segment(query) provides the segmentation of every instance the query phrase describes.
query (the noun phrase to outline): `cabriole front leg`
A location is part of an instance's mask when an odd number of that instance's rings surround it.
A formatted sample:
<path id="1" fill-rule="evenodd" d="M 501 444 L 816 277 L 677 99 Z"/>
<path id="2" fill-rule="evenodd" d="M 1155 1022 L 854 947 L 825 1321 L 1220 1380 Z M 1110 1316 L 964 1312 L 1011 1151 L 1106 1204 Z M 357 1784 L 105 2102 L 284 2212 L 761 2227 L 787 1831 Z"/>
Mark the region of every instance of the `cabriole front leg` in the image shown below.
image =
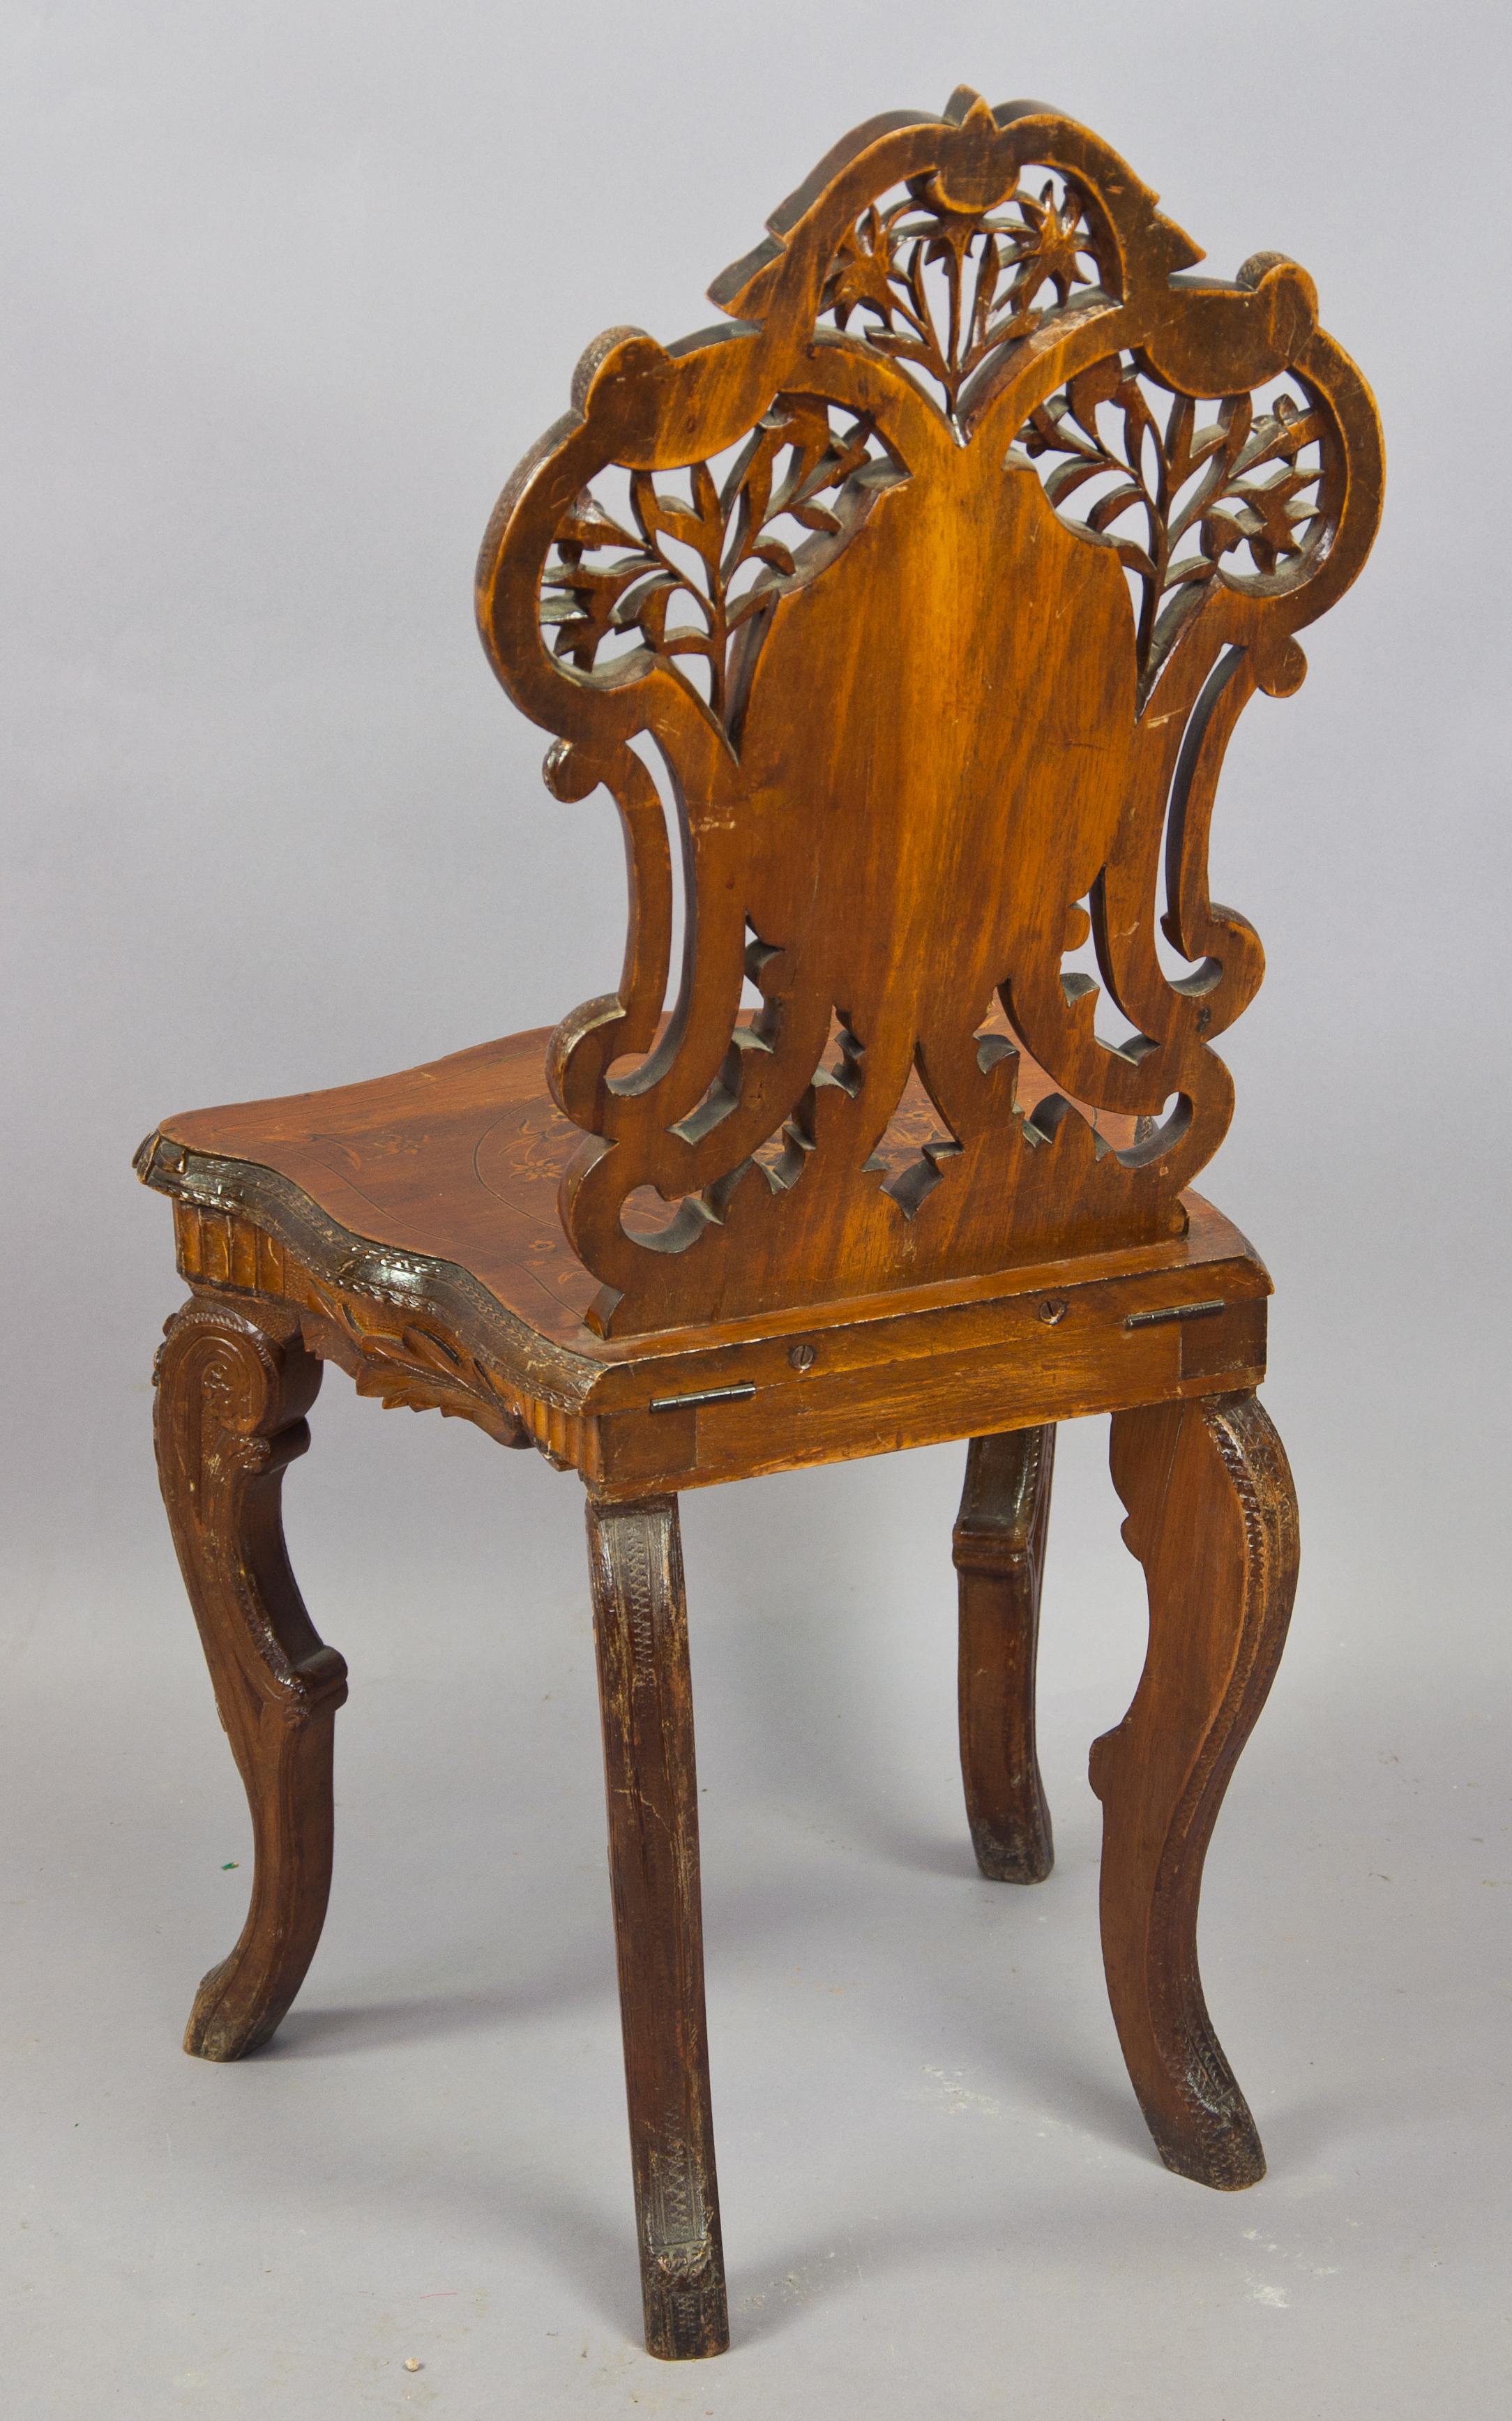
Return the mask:
<path id="1" fill-rule="evenodd" d="M 157 1366 L 156 1445 L 163 1494 L 225 1727 L 245 1788 L 252 1819 L 255 1859 L 251 1905 L 239 1943 L 199 1987 L 185 2038 L 186 2051 L 218 2062 L 239 2058 L 270 2039 L 300 1988 L 319 1940 L 328 1899 L 332 1855 L 332 1755 L 335 1712 L 348 1695 L 345 1662 L 320 1641 L 306 1614 L 288 1564 L 280 1517 L 283 1470 L 309 1445 L 304 1414 L 318 1391 L 321 1366 L 304 1348 L 294 1320 L 202 1296 L 192 1300 L 167 1325 Z"/>
<path id="2" fill-rule="evenodd" d="M 718 2354 L 729 2342 L 711 2116 L 703 1966 L 696 1786 L 686 1611 L 677 1500 L 663 1496 L 611 1507 L 588 1499 L 587 1521 L 606 1776 L 611 1870 L 647 2349 L 669 2361 Z"/>
<path id="3" fill-rule="evenodd" d="M 969 1824 L 978 1866 L 990 1879 L 1034 1883 L 1049 1875 L 1053 1862 L 1052 1825 L 1037 1757 L 1035 1693 L 1039 1611 L 1055 1440 L 1052 1426 L 972 1439 L 961 1502 L 953 1535 L 953 1558 L 959 1578 L 959 1718 L 961 1765 Z"/>
<path id="4" fill-rule="evenodd" d="M 1146 1662 L 1128 1716 L 1092 1748 L 1091 1782 L 1104 1807 L 1100 1920 L 1108 1989 L 1129 2071 L 1162 2162 L 1175 2172 L 1221 2189 L 1254 2184 L 1266 2167 L 1257 2131 L 1208 2019 L 1196 1961 L 1196 1925 L 1203 1860 L 1232 1770 L 1266 1699 L 1284 1645 L 1296 1583 L 1299 1532 L 1292 1478 L 1279 1437 L 1253 1393 L 1236 1393 L 1120 1413 L 1112 1420 L 1112 1472 L 1128 1514 L 1122 1537 L 1146 1573 L 1150 1625 Z"/>

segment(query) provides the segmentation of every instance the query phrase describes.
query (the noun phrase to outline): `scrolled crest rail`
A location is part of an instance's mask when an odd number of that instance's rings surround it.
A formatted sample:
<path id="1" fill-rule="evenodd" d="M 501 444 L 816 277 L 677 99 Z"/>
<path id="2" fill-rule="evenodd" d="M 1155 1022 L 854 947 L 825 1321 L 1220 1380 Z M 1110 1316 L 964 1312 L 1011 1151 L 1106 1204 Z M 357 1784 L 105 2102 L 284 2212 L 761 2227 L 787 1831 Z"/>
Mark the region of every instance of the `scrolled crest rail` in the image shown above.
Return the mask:
<path id="1" fill-rule="evenodd" d="M 564 1020 L 550 1056 L 553 1093 L 585 1135 L 562 1184 L 566 1232 L 601 1286 L 591 1319 L 616 1335 L 742 1313 L 771 1295 L 818 1302 L 1075 1251 L 1159 1241 L 1184 1224 L 1179 1196 L 1227 1129 L 1233 1085 L 1211 1044 L 1257 990 L 1264 958 L 1248 921 L 1208 898 L 1206 848 L 1221 759 L 1239 712 L 1255 690 L 1287 695 L 1306 669 L 1294 633 L 1332 604 L 1362 567 L 1380 516 L 1382 452 L 1369 390 L 1318 322 L 1313 282 L 1289 259 L 1257 254 L 1230 284 L 1191 274 L 1201 255 L 1121 160 L 1087 130 L 1037 103 L 989 106 L 961 91 L 938 119 L 899 113 L 858 128 L 772 217 L 769 238 L 709 289 L 731 324 L 665 349 L 638 330 L 611 330 L 579 365 L 572 405 L 509 482 L 482 547 L 477 606 L 486 648 L 510 696 L 555 737 L 546 777 L 559 799 L 608 789 L 623 820 L 631 896 L 620 984 Z M 686 868 L 685 945 L 676 1000 L 667 1014 L 674 848 Z"/>

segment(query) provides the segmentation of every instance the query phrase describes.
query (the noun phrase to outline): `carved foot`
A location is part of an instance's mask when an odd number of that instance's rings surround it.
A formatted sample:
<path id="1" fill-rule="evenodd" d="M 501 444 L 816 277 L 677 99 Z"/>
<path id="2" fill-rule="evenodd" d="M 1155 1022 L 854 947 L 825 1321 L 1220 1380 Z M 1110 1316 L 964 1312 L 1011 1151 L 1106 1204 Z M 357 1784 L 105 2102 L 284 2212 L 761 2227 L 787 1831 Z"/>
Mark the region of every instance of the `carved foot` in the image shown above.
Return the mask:
<path id="1" fill-rule="evenodd" d="M 960 1753 L 969 1824 L 979 1867 L 990 1879 L 1028 1883 L 1045 1879 L 1053 1863 L 1052 1834 L 1035 1749 L 1035 1687 L 1039 1606 L 1055 1439 L 1052 1426 L 972 1440 L 961 1503 L 952 1539 L 959 1602 L 959 1699 Z"/>
<path id="2" fill-rule="evenodd" d="M 1146 1662 L 1128 1716 L 1092 1748 L 1091 1782 L 1105 1809 L 1100 1894 L 1103 1951 L 1110 1998 L 1129 2070 L 1161 2157 L 1172 2170 L 1216 2188 L 1243 2188 L 1264 2175 L 1264 2157 L 1255 2124 L 1208 2021 L 1196 1961 L 1196 1922 L 1203 1861 L 1225 1788 L 1273 1679 L 1289 1619 L 1298 1562 L 1297 1507 L 1288 1465 L 1273 1426 L 1253 1395 L 1243 1392 L 1123 1413 L 1112 1420 L 1112 1476 L 1129 1515 L 1122 1536 L 1146 1572 L 1151 1623 Z"/>
<path id="3" fill-rule="evenodd" d="M 694 1733 L 680 1539 L 676 1498 L 661 1497 L 612 1507 L 588 1501 L 587 1519 L 607 1784 L 610 1857 L 647 2346 L 652 2355 L 674 2360 L 718 2354 L 728 2346 L 728 2329 L 711 2121 L 704 1990 Z"/>
<path id="4" fill-rule="evenodd" d="M 317 1946 L 327 1905 L 332 1858 L 331 1768 L 335 1712 L 347 1695 L 345 1663 L 314 1632 L 290 1571 L 280 1522 L 283 1469 L 309 1444 L 304 1414 L 319 1389 L 320 1364 L 304 1351 L 296 1329 L 226 1303 L 196 1298 L 169 1321 L 158 1360 L 155 1429 L 161 1484 L 181 1568 L 210 1667 L 219 1711 L 246 1790 L 254 1830 L 255 1864 L 250 1910 L 237 1946 L 199 1987 L 185 2038 L 186 2051 L 218 2062 L 239 2058 L 269 2039 L 290 2006 Z"/>

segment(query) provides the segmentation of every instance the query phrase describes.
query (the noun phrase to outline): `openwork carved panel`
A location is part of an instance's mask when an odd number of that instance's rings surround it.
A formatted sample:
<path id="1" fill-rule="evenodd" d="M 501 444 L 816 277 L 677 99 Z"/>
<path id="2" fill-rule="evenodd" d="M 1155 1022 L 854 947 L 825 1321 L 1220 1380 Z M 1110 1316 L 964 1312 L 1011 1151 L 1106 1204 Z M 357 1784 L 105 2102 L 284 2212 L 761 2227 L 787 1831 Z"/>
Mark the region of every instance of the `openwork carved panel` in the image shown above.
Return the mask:
<path id="1" fill-rule="evenodd" d="M 1105 273 L 1115 279 L 1114 248 L 1095 231 L 1090 195 L 1056 176 L 1040 179 L 1031 169 L 997 209 L 958 205 L 935 174 L 910 180 L 900 195 L 869 203 L 840 238 L 823 289 L 819 317 L 908 369 L 941 397 L 952 416 L 973 376 L 1001 349 L 1029 336 L 1048 310 L 1065 306 L 1080 289 L 1098 288 Z"/>
<path id="2" fill-rule="evenodd" d="M 1094 364 L 1035 411 L 1018 434 L 1017 448 L 1039 467 L 1051 503 L 1082 533 L 1106 540 L 1133 579 L 1141 682 L 1146 688 L 1201 587 L 1222 568 L 1226 577 L 1271 581 L 1306 577 L 1310 551 L 1325 543 L 1334 522 L 1323 486 L 1324 411 L 1302 397 L 1300 381 L 1264 400 L 1245 392 L 1200 403 L 1189 395 L 1163 391 L 1131 358 L 1114 355 Z"/>
<path id="3" fill-rule="evenodd" d="M 779 598 L 825 568 L 857 527 L 879 490 L 901 476 L 865 416 L 845 413 L 818 398 L 782 396 L 754 430 L 721 478 L 704 460 L 682 468 L 674 483 L 645 469 L 628 474 L 628 527 L 586 487 L 558 524 L 542 581 L 541 622 L 554 634 L 554 653 L 581 673 L 615 679 L 643 650 L 666 663 L 683 657 L 717 719 L 733 734 L 763 631 Z"/>
<path id="4" fill-rule="evenodd" d="M 565 1019 L 550 1054 L 554 1097 L 585 1135 L 562 1185 L 567 1233 L 602 1287 L 591 1318 L 618 1335 L 1160 1240 L 1183 1226 L 1180 1195 L 1226 1130 L 1233 1086 L 1212 1043 L 1255 992 L 1264 961 L 1252 927 L 1208 896 L 1207 844 L 1220 763 L 1237 715 L 1256 688 L 1285 695 L 1306 669 L 1295 638 L 1356 576 L 1379 520 L 1381 450 L 1368 389 L 1318 323 L 1312 281 L 1291 261 L 1256 255 L 1230 284 L 1190 274 L 1200 255 L 1125 164 L 1083 127 L 1032 103 L 993 110 L 963 91 L 938 119 L 896 115 L 859 128 L 772 218 L 771 238 L 710 289 L 732 324 L 666 351 L 637 330 L 612 330 L 580 364 L 571 409 L 510 481 L 483 546 L 478 590 L 483 638 L 509 695 L 555 737 L 546 778 L 563 801 L 607 789 L 620 809 L 631 872 L 631 927 L 619 985 Z M 668 1012 L 675 851 L 687 882 L 684 959 Z M 1167 975 L 1156 929 L 1187 969 Z"/>

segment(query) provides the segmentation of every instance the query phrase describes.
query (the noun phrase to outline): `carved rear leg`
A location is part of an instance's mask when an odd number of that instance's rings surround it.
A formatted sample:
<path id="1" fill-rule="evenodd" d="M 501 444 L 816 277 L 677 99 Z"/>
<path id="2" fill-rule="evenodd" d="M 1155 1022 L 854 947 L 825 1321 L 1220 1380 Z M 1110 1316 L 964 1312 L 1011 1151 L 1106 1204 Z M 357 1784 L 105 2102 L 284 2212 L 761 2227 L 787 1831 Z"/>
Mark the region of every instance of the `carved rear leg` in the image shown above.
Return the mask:
<path id="1" fill-rule="evenodd" d="M 1150 1621 L 1147 1659 L 1128 1716 L 1092 1747 L 1091 1781 L 1104 1809 L 1100 1921 L 1108 1987 L 1127 2067 L 1162 2161 L 1174 2171 L 1217 2188 L 1242 2188 L 1264 2175 L 1264 2156 L 1252 2116 L 1210 2025 L 1197 1968 L 1196 1924 L 1203 1859 L 1231 1773 L 1270 1689 L 1286 1632 L 1297 1575 L 1298 1538 L 1294 1487 L 1280 1439 L 1253 1394 L 1239 1393 L 1121 1413 L 1112 1420 L 1112 1476 L 1129 1514 L 1122 1536 L 1146 1571 Z"/>
<path id="2" fill-rule="evenodd" d="M 959 1706 L 961 1765 L 972 1840 L 981 1871 L 990 1878 L 1021 1882 L 1038 1882 L 1050 1873 L 1053 1858 L 1052 1827 L 1037 1764 L 1035 1730 L 1035 1687 L 1039 1606 L 1055 1439 L 1050 1426 L 971 1440 L 961 1505 L 952 1539 L 959 1603 Z"/>
<path id="3" fill-rule="evenodd" d="M 309 1443 L 304 1415 L 318 1391 L 321 1366 L 278 1316 L 196 1297 L 169 1321 L 158 1360 L 155 1432 L 161 1482 L 181 1569 L 211 1674 L 218 1709 L 249 1799 L 256 1860 L 250 1909 L 236 1947 L 200 1985 L 184 2040 L 189 2053 L 225 2062 L 255 2050 L 272 2036 L 295 1996 L 317 1945 L 326 1910 L 332 1858 L 332 1753 L 335 1712 L 347 1695 L 345 1662 L 319 1640 L 301 1600 L 284 1548 L 280 1502 L 283 1470 Z"/>
<path id="4" fill-rule="evenodd" d="M 729 2342 L 711 2119 L 704 1992 L 695 1770 L 685 1601 L 677 1499 L 661 1496 L 617 1507 L 588 1501 L 587 1518 L 607 1785 L 610 1856 L 647 2348 L 663 2360 L 718 2354 Z"/>

